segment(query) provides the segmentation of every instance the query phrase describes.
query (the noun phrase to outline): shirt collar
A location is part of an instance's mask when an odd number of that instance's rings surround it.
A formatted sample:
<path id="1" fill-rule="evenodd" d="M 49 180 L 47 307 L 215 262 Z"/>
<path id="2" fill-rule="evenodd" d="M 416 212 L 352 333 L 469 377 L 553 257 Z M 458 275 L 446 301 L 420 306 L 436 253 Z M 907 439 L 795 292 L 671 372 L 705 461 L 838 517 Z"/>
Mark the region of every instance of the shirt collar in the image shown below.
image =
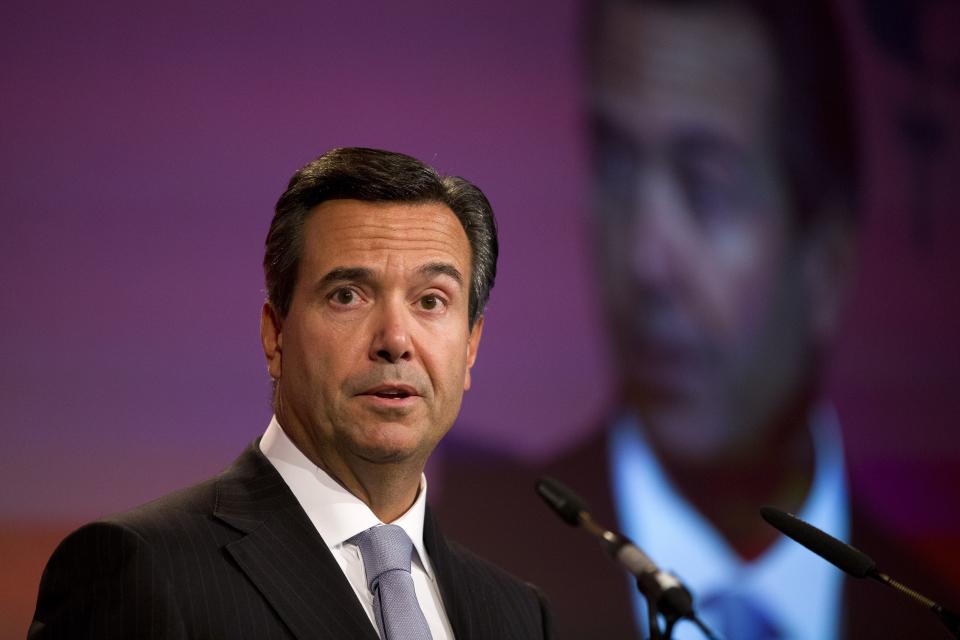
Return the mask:
<path id="1" fill-rule="evenodd" d="M 612 480 L 617 511 L 625 533 L 667 570 L 677 574 L 698 597 L 722 590 L 736 591 L 764 605 L 790 638 L 834 638 L 839 627 L 842 573 L 783 536 L 765 553 L 751 562 L 743 562 L 715 529 L 674 487 L 645 440 L 634 416 L 623 416 L 613 427 L 609 444 Z M 815 468 L 812 489 L 797 516 L 845 541 L 849 541 L 849 507 L 842 446 L 837 419 L 831 407 L 821 406 L 814 413 L 810 427 L 814 440 Z"/>
<path id="2" fill-rule="evenodd" d="M 260 450 L 277 470 L 331 551 L 337 549 L 354 536 L 371 527 L 383 524 L 366 504 L 351 493 L 326 472 L 312 462 L 296 447 L 283 430 L 277 419 L 274 415 L 260 442 Z M 427 483 L 425 476 L 421 474 L 420 487 L 413 505 L 393 523 L 403 528 L 412 541 L 418 560 L 429 576 L 434 576 L 423 542 L 423 533 L 426 503 Z"/>

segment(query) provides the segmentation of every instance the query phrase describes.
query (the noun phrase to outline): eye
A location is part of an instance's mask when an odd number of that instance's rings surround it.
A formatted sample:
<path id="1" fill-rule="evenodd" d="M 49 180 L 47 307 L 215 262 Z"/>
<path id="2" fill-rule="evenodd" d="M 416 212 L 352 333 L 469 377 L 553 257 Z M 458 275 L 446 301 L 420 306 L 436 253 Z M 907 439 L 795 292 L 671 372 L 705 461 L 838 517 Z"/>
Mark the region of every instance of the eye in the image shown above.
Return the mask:
<path id="1" fill-rule="evenodd" d="M 743 145 L 718 135 L 702 133 L 691 134 L 678 140 L 671 151 L 671 162 L 675 177 L 686 198 L 691 213 L 704 226 L 718 225 L 729 220 L 733 220 L 750 206 L 757 181 L 752 175 L 750 157 Z"/>
<path id="2" fill-rule="evenodd" d="M 427 311 L 441 310 L 445 303 L 438 295 L 433 294 L 429 294 L 421 297 L 418 302 L 421 308 Z"/>
<path id="3" fill-rule="evenodd" d="M 361 301 L 359 294 L 354 289 L 345 287 L 334 290 L 329 298 L 334 305 L 343 306 L 352 306 L 357 304 Z"/>

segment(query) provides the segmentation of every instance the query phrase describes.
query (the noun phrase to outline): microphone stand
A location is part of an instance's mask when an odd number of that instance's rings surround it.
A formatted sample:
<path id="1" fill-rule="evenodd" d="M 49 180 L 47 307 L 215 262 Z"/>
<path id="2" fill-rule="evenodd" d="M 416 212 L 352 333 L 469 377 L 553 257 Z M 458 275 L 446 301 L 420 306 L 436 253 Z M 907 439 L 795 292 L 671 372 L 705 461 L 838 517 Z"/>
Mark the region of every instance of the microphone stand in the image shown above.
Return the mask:
<path id="1" fill-rule="evenodd" d="M 657 604 L 651 598 L 644 596 L 647 603 L 649 640 L 672 640 L 673 629 L 676 623 L 683 619 L 689 620 L 697 626 L 708 640 L 719 640 L 709 627 L 695 614 L 688 616 L 682 615 L 671 608 L 667 607 L 668 612 L 662 612 L 658 609 Z M 641 578 L 637 577 L 637 587 L 641 594 L 645 594 L 644 589 L 640 582 Z M 663 631 L 660 630 L 659 620 L 661 614 L 665 622 Z"/>
<path id="2" fill-rule="evenodd" d="M 947 628 L 953 637 L 960 640 L 960 614 L 946 608 L 942 605 L 879 571 L 874 560 L 861 551 L 843 542 L 793 515 L 775 508 L 767 506 L 760 509 L 761 516 L 774 528 L 853 577 L 874 579 L 892 588 L 915 601 L 936 615 Z"/>
<path id="3" fill-rule="evenodd" d="M 688 619 L 698 626 L 708 640 L 718 639 L 695 613 L 691 594 L 675 576 L 659 570 L 628 538 L 607 529 L 594 520 L 583 502 L 565 486 L 553 479 L 541 479 L 537 485 L 537 491 L 564 521 L 574 526 L 578 525 L 599 540 L 609 556 L 621 564 L 636 577 L 636 586 L 647 603 L 650 640 L 671 640 L 674 625 L 681 619 Z M 661 631 L 659 621 L 661 614 L 665 621 L 665 628 Z"/>
<path id="4" fill-rule="evenodd" d="M 647 603 L 648 620 L 649 640 L 663 640 L 659 626 L 659 613 L 655 602 L 648 598 Z M 672 636 L 672 628 L 675 621 L 667 620 L 665 632 L 668 637 L 664 640 L 669 640 Z M 643 590 L 640 586 L 638 577 L 637 579 L 637 587 L 643 594 Z"/>
<path id="5" fill-rule="evenodd" d="M 679 597 L 670 599 L 665 592 L 661 599 L 666 606 L 663 614 L 666 621 L 665 631 L 660 631 L 658 600 L 647 594 L 658 593 L 661 589 L 649 573 L 642 573 L 635 576 L 636 587 L 647 602 L 649 640 L 671 640 L 673 626 L 685 613 L 692 612 L 691 598 L 688 591 L 677 582 L 680 592 Z M 577 514 L 580 526 L 600 540 L 610 556 L 615 558 L 630 541 L 598 524 L 587 511 L 583 510 Z"/>
<path id="6" fill-rule="evenodd" d="M 932 612 L 938 617 L 954 638 L 960 640 L 960 615 L 942 606 L 942 605 L 881 572 L 875 570 L 868 576 L 889 586 L 917 602 Z"/>

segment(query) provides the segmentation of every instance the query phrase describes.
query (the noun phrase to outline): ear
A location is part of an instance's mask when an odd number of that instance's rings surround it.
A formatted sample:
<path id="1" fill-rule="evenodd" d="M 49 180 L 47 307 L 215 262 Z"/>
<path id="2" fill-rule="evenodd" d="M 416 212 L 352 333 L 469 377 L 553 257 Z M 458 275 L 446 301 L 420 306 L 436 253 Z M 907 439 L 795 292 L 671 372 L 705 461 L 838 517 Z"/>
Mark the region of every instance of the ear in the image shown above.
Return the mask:
<path id="1" fill-rule="evenodd" d="M 463 391 L 469 390 L 471 383 L 471 369 L 476 360 L 484 323 L 484 317 L 480 316 L 474 324 L 470 332 L 467 345 L 467 356 Z"/>
<path id="2" fill-rule="evenodd" d="M 279 314 L 269 302 L 265 302 L 262 308 L 260 328 L 262 346 L 267 363 L 268 372 L 273 381 L 281 378 L 282 364 L 282 321 Z"/>
<path id="3" fill-rule="evenodd" d="M 856 248 L 854 227 L 840 211 L 822 216 L 825 222 L 811 231 L 804 263 L 804 276 L 809 294 L 811 327 L 815 340 L 821 345 L 828 346 L 837 334 L 845 301 L 855 278 Z"/>

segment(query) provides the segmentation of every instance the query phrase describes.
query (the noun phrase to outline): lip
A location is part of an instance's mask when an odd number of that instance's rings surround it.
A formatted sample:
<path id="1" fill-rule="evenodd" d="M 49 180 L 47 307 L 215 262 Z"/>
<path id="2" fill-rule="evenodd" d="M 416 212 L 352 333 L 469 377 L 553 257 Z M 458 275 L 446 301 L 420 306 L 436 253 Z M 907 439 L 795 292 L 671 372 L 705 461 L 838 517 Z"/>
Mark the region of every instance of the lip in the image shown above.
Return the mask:
<path id="1" fill-rule="evenodd" d="M 403 398 L 419 396 L 417 390 L 410 386 L 405 384 L 384 383 L 370 388 L 359 393 L 358 395 L 381 397 L 385 395 L 397 395 L 398 398 Z"/>
<path id="2" fill-rule="evenodd" d="M 643 359 L 660 362 L 680 362 L 693 363 L 702 359 L 703 355 L 702 351 L 697 345 L 676 341 L 647 341 L 633 344 L 633 353 Z"/>
<path id="3" fill-rule="evenodd" d="M 417 391 L 411 385 L 386 383 L 372 387 L 357 394 L 359 399 L 375 410 L 409 410 L 419 401 L 420 397 Z"/>

